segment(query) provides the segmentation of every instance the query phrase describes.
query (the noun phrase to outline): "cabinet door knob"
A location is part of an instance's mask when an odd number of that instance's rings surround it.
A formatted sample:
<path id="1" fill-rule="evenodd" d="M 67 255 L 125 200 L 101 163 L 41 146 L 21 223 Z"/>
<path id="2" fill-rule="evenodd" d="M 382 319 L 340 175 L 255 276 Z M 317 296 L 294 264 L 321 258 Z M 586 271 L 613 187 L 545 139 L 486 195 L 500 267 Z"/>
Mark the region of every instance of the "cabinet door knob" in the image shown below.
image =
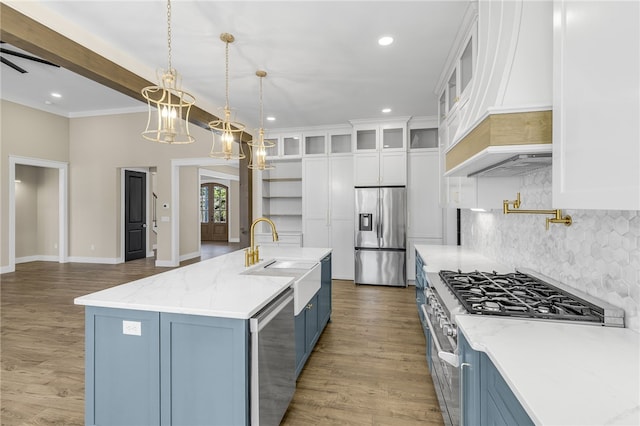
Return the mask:
<path id="1" fill-rule="evenodd" d="M 306 307 L 307 310 L 311 310 L 313 306 L 312 302 L 311 304 L 310 302 Z"/>

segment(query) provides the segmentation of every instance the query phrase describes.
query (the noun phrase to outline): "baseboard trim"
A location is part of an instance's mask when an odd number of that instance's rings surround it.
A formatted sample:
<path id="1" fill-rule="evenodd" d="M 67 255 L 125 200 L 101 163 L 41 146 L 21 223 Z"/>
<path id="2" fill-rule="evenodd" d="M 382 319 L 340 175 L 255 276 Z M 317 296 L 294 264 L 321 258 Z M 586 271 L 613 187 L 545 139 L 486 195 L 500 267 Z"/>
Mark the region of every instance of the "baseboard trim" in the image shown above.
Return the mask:
<path id="1" fill-rule="evenodd" d="M 15 261 L 16 264 L 23 263 L 25 263 L 37 261 L 45 261 L 58 262 L 59 260 L 59 256 L 53 255 L 33 255 L 31 256 L 27 256 L 16 258 Z"/>
<path id="2" fill-rule="evenodd" d="M 119 258 L 111 258 L 93 257 L 89 257 L 73 256 L 68 259 L 69 262 L 78 263 L 83 263 L 106 264 L 115 264 L 122 263 Z"/>
<path id="3" fill-rule="evenodd" d="M 0 274 L 11 273 L 11 272 L 15 272 L 15 266 L 3 266 L 1 267 L 0 268 Z"/>
<path id="4" fill-rule="evenodd" d="M 175 263 L 171 261 L 161 260 L 156 260 L 155 265 L 155 266 L 160 267 L 176 267 L 180 265 Z"/>
<path id="5" fill-rule="evenodd" d="M 187 260 L 189 260 L 200 256 L 200 252 L 193 252 L 191 253 L 185 254 L 180 256 L 179 259 L 180 262 Z"/>
<path id="6" fill-rule="evenodd" d="M 240 242 L 240 238 L 238 237 L 236 238 L 230 238 L 229 237 L 228 242 L 233 243 L 238 243 Z"/>

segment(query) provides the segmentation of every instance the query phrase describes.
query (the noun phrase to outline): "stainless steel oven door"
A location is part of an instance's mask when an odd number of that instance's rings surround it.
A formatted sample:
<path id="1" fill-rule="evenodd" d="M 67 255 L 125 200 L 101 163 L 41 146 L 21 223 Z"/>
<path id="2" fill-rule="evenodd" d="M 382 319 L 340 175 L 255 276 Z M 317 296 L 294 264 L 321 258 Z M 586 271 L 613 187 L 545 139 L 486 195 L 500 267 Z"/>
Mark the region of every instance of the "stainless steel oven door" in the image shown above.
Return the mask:
<path id="1" fill-rule="evenodd" d="M 431 373 L 443 416 L 443 419 L 446 425 L 456 426 L 460 425 L 460 403 L 459 360 L 456 349 L 454 340 L 444 335 L 435 314 L 432 309 L 427 309 L 426 305 L 422 305 L 423 315 L 425 316 L 430 333 L 431 349 L 430 347 L 432 369 Z"/>

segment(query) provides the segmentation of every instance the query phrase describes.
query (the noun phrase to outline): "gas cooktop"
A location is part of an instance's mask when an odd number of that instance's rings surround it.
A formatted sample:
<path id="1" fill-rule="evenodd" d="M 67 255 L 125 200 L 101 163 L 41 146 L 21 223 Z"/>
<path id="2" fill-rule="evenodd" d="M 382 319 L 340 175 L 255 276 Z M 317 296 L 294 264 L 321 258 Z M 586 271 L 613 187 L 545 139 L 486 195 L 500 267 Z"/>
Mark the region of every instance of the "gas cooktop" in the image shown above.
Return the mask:
<path id="1" fill-rule="evenodd" d="M 605 324 L 605 309 L 551 284 L 535 277 L 518 271 L 511 273 L 501 274 L 494 272 L 466 272 L 442 270 L 439 274 L 443 282 L 463 306 L 467 312 L 473 314 L 574 321 Z"/>

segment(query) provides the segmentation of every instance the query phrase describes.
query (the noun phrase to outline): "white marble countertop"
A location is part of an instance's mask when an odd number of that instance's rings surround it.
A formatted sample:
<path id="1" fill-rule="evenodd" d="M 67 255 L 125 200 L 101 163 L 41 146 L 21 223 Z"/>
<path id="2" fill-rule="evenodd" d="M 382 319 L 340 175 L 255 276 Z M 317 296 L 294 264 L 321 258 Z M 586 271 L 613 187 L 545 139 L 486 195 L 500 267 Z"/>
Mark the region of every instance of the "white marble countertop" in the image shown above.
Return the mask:
<path id="1" fill-rule="evenodd" d="M 513 269 L 509 269 L 505 266 L 474 251 L 460 246 L 434 245 L 416 245 L 415 247 L 425 262 L 425 271 L 435 273 L 441 270 L 456 270 L 460 269 L 464 271 L 474 270 L 487 271 L 494 271 L 502 273 L 513 272 Z"/>
<path id="2" fill-rule="evenodd" d="M 76 298 L 73 303 L 80 305 L 198 315 L 242 319 L 250 318 L 279 294 L 293 283 L 294 279 L 290 277 L 242 275 L 245 270 L 250 269 L 244 266 L 244 251 L 240 250 L 225 255 L 206 260 L 128 283 Z M 319 261 L 332 251 L 328 248 L 260 247 L 260 255 L 264 262 L 274 258 L 285 259 L 299 259 Z"/>
<path id="3" fill-rule="evenodd" d="M 640 335 L 629 329 L 621 328 L 504 318 L 495 318 L 460 314 L 456 319 L 459 329 L 467 339 L 473 349 L 486 353 L 533 421 L 540 425 L 640 425 Z"/>
<path id="4" fill-rule="evenodd" d="M 455 317 L 459 328 L 474 349 L 487 354 L 533 421 L 541 425 L 640 425 L 640 334 L 626 328 L 622 328 L 470 315 L 459 315 Z M 495 270 L 499 272 L 510 272 L 505 267 L 496 262 L 470 250 L 456 246 L 433 246 L 419 245 L 415 247 L 426 262 L 427 272 L 437 272 L 442 269 L 463 270 Z"/>

